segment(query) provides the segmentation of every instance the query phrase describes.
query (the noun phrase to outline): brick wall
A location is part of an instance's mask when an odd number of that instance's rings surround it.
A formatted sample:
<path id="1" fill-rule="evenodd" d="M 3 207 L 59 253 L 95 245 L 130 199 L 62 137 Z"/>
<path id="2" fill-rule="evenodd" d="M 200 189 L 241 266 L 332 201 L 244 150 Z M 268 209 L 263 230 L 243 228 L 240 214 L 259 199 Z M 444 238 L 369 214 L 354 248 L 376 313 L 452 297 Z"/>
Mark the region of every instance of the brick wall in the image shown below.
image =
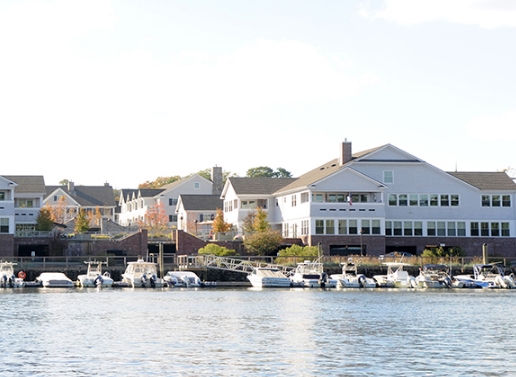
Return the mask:
<path id="1" fill-rule="evenodd" d="M 10 234 L 0 234 L 0 257 L 10 257 L 14 256 L 13 251 L 14 253 L 14 235 Z"/>

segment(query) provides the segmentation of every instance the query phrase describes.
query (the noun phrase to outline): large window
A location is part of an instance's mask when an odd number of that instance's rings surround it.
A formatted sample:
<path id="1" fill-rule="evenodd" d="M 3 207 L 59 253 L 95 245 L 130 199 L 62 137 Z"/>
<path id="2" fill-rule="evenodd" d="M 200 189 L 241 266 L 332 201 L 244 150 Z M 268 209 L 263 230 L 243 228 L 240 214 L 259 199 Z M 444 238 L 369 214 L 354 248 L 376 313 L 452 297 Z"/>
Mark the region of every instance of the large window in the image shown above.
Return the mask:
<path id="1" fill-rule="evenodd" d="M 332 219 L 328 219 L 326 220 L 325 221 L 325 234 L 331 235 L 335 234 L 335 221 Z"/>
<path id="2" fill-rule="evenodd" d="M 34 200 L 32 199 L 21 199 L 17 198 L 15 202 L 15 207 L 20 208 L 33 208 L 34 206 Z"/>
<path id="3" fill-rule="evenodd" d="M 302 220 L 301 223 L 301 234 L 304 235 L 308 235 L 309 233 L 309 220 Z"/>
<path id="4" fill-rule="evenodd" d="M 511 205 L 511 199 L 510 195 L 502 195 L 494 194 L 492 195 L 482 195 L 481 198 L 481 203 L 482 207 L 490 207 L 488 206 L 495 207 L 510 207 Z"/>
<path id="5" fill-rule="evenodd" d="M 7 218 L 0 218 L 0 233 L 9 233 L 9 219 Z"/>
<path id="6" fill-rule="evenodd" d="M 300 199 L 301 203 L 304 203 L 309 201 L 309 194 L 308 192 L 304 192 L 300 194 Z"/>
<path id="7" fill-rule="evenodd" d="M 315 234 L 324 234 L 324 220 L 315 220 Z"/>
<path id="8" fill-rule="evenodd" d="M 346 235 L 347 233 L 347 220 L 338 220 L 338 234 L 341 235 Z"/>
<path id="9" fill-rule="evenodd" d="M 485 237 L 510 237 L 510 228 L 508 222 L 470 222 L 470 234 L 472 237 L 476 237 L 480 236 Z M 461 231 L 458 224 L 459 232 Z"/>

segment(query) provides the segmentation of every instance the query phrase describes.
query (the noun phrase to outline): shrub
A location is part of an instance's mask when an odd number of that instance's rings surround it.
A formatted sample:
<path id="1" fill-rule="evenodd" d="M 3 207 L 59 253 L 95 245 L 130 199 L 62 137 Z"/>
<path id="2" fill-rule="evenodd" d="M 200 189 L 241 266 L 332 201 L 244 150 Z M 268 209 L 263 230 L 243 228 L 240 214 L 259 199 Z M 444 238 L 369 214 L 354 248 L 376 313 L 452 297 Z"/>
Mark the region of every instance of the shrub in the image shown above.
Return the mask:
<path id="1" fill-rule="evenodd" d="M 231 256 L 236 255 L 236 251 L 213 243 L 211 243 L 202 248 L 198 249 L 198 254 L 206 255 L 225 256 Z"/>

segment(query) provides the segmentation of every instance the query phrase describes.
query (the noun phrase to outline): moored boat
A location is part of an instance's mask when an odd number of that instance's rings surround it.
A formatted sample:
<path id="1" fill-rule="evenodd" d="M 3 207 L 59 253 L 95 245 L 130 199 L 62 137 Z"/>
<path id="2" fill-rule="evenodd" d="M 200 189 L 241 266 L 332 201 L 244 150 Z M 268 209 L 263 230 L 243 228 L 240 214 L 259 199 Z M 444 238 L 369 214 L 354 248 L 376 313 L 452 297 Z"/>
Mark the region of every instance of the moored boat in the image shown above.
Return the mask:
<path id="1" fill-rule="evenodd" d="M 417 288 L 452 288 L 452 280 L 447 271 L 448 271 L 447 266 L 440 264 L 426 264 L 420 270 L 420 274 L 416 278 Z"/>
<path id="2" fill-rule="evenodd" d="M 77 285 L 80 287 L 112 287 L 113 283 L 113 280 L 108 272 L 102 272 L 102 265 L 108 262 L 94 261 L 86 261 L 83 263 L 87 264 L 87 274 L 82 274 L 77 276 Z"/>
<path id="3" fill-rule="evenodd" d="M 24 282 L 25 274 L 22 270 L 17 278 L 14 273 L 14 266 L 17 264 L 13 262 L 0 262 L 0 287 L 5 288 L 19 288 L 24 287 L 25 283 Z"/>
<path id="4" fill-rule="evenodd" d="M 270 267 L 255 267 L 251 273 L 246 277 L 251 283 L 253 287 L 264 288 L 281 288 L 290 287 L 292 283 L 290 279 L 282 273 L 279 269 Z"/>
<path id="5" fill-rule="evenodd" d="M 128 262 L 125 272 L 122 275 L 122 282 L 128 284 L 128 286 L 135 288 L 144 287 L 159 288 L 163 287 L 163 280 L 157 276 L 157 264 L 152 262 L 147 262 L 140 258 L 136 261 Z"/>
<path id="6" fill-rule="evenodd" d="M 404 266 L 409 266 L 409 264 L 401 262 L 387 262 L 382 264 L 387 266 L 387 275 L 376 275 L 372 277 L 377 283 L 377 287 L 394 288 L 416 288 L 416 282 L 414 277 L 408 274 L 408 272 L 404 270 Z"/>
<path id="7" fill-rule="evenodd" d="M 43 272 L 35 279 L 36 283 L 40 283 L 43 288 L 70 288 L 74 287 L 74 282 L 63 273 L 59 272 Z"/>
<path id="8" fill-rule="evenodd" d="M 337 280 L 328 277 L 324 270 L 324 263 L 319 262 L 319 259 L 313 262 L 308 260 L 298 263 L 294 272 L 290 278 L 293 286 L 309 288 L 318 288 L 322 287 L 327 288 L 333 288 L 337 286 Z"/>
<path id="9" fill-rule="evenodd" d="M 376 280 L 369 278 L 362 274 L 358 274 L 358 269 L 357 265 L 350 260 L 346 263 L 341 263 L 342 270 L 342 274 L 334 274 L 330 275 L 331 278 L 337 280 L 340 287 L 345 288 L 376 288 Z"/>
<path id="10" fill-rule="evenodd" d="M 474 282 L 477 287 L 482 288 L 497 288 L 512 289 L 516 288 L 516 284 L 512 276 L 505 275 L 501 265 L 493 263 L 494 264 L 475 264 L 473 267 L 473 275 L 458 275 L 454 277 L 456 280 L 470 281 Z"/>

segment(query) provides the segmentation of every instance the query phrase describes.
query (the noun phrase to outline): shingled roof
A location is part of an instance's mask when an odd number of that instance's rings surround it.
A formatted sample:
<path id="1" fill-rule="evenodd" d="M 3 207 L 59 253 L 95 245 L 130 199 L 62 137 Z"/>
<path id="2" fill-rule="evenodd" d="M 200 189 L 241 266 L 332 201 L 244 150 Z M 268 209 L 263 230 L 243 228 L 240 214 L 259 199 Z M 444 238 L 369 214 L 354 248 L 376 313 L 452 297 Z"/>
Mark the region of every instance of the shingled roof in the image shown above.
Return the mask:
<path id="1" fill-rule="evenodd" d="M 516 190 L 516 183 L 504 172 L 447 172 L 451 175 L 481 190 Z"/>
<path id="2" fill-rule="evenodd" d="M 97 206 L 112 207 L 116 206 L 113 189 L 110 185 L 96 186 L 87 186 L 75 185 L 73 190 L 69 190 L 68 186 L 46 186 L 47 197 L 52 194 L 55 190 L 60 189 L 64 191 L 80 205 L 84 207 L 93 207 Z"/>
<path id="3" fill-rule="evenodd" d="M 204 195 L 188 194 L 180 195 L 180 199 L 185 210 L 188 211 L 203 211 L 201 210 L 213 211 L 223 208 L 223 201 L 220 197 L 220 195 Z"/>
<path id="4" fill-rule="evenodd" d="M 45 194 L 46 190 L 45 184 L 43 176 L 32 176 L 10 175 L 3 175 L 3 177 L 16 183 L 19 186 L 16 186 L 15 191 L 17 193 L 40 193 Z"/>
<path id="5" fill-rule="evenodd" d="M 259 195 L 261 194 L 270 195 L 284 187 L 296 181 L 296 178 L 279 178 L 257 177 L 230 177 L 228 179 L 235 191 L 239 195 Z"/>

